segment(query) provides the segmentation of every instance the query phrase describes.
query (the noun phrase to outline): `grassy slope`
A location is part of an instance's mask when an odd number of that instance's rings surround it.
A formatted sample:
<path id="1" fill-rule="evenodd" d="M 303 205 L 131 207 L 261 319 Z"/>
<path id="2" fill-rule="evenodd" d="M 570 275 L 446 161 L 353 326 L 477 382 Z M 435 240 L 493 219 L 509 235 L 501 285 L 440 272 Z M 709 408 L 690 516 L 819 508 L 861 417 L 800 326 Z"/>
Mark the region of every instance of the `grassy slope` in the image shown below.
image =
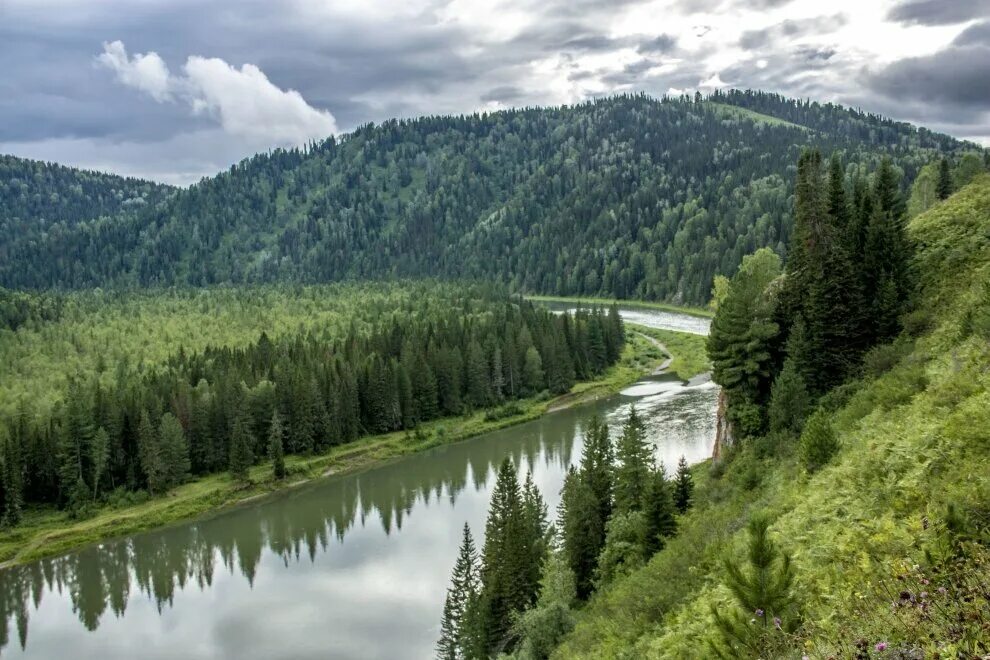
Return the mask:
<path id="1" fill-rule="evenodd" d="M 577 627 L 555 658 L 651 657 L 660 658 L 706 657 L 704 641 L 711 630 L 710 606 L 730 603 L 728 591 L 720 585 L 719 558 L 727 553 L 742 556 L 742 526 L 750 511 L 765 507 L 775 515 L 774 534 L 795 558 L 805 625 L 781 653 L 784 657 L 851 657 L 856 639 L 866 639 L 872 651 L 876 642 L 889 641 L 891 654 L 899 641 L 913 639 L 930 656 L 937 649 L 948 658 L 963 644 L 951 630 L 959 615 L 988 617 L 986 593 L 971 601 L 935 596 L 927 619 L 891 610 L 891 602 L 903 588 L 923 584 L 916 574 L 926 563 L 926 553 L 944 553 L 946 508 L 953 502 L 973 523 L 990 525 L 990 297 L 985 287 L 990 280 L 990 177 L 983 178 L 912 222 L 909 230 L 921 247 L 917 264 L 925 289 L 921 310 L 930 315 L 928 330 L 916 343 L 903 343 L 890 370 L 876 369 L 851 388 L 854 392 L 832 417 L 843 448 L 830 465 L 811 477 L 796 463 L 793 446 L 771 448 L 774 459 L 765 458 L 752 446 L 738 452 L 724 475 L 715 478 L 706 466 L 697 466 L 698 506 L 680 521 L 680 535 L 645 567 L 598 595 L 582 614 Z M 961 570 L 973 584 L 990 584 L 990 568 L 975 548 Z"/>
<path id="2" fill-rule="evenodd" d="M 421 438 L 409 436 L 401 432 L 365 438 L 333 449 L 327 454 L 311 457 L 287 457 L 290 477 L 282 483 L 270 480 L 270 464 L 260 464 L 251 470 L 252 485 L 244 486 L 233 482 L 226 474 L 204 477 L 183 485 L 165 496 L 134 505 L 103 509 L 85 520 L 72 521 L 64 513 L 48 509 L 26 511 L 24 523 L 14 529 L 0 531 L 0 562 L 19 563 L 60 553 L 108 538 L 126 535 L 187 519 L 331 472 L 335 474 L 367 468 L 383 461 L 537 418 L 548 411 L 592 400 L 615 392 L 650 372 L 666 357 L 647 338 L 631 333 L 620 362 L 600 379 L 576 384 L 570 393 L 550 400 L 531 399 L 519 402 L 522 413 L 502 420 L 486 421 L 483 411 L 462 417 L 437 420 L 423 426 Z M 668 346 L 698 353 L 700 344 L 689 340 L 683 344 L 677 343 L 678 333 L 666 333 L 664 339 Z M 675 355 L 683 366 L 703 363 L 703 355 Z"/>

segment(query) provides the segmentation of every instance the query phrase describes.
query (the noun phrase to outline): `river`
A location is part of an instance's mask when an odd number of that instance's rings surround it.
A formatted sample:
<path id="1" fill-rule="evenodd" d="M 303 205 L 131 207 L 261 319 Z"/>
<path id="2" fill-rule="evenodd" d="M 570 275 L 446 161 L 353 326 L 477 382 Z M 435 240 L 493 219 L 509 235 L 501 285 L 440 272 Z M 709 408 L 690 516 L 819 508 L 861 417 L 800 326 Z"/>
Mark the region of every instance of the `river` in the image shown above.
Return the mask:
<path id="1" fill-rule="evenodd" d="M 0 643 L 3 657 L 95 659 L 234 658 L 242 660 L 282 658 L 430 658 L 433 654 L 443 600 L 465 521 L 469 523 L 480 547 L 495 468 L 510 455 L 523 472 L 531 471 L 553 514 L 567 467 L 580 459 L 585 421 L 595 414 L 605 417 L 614 435 L 634 403 L 657 447 L 657 457 L 671 470 L 681 455 L 695 463 L 711 455 L 715 431 L 716 387 L 702 377 L 688 384 L 662 376 L 649 378 L 611 397 L 549 414 L 537 420 L 394 461 L 359 473 L 330 477 L 199 520 L 91 547 L 66 555 L 0 571 Z M 705 334 L 708 320 L 630 306 L 619 310 L 628 322 Z"/>

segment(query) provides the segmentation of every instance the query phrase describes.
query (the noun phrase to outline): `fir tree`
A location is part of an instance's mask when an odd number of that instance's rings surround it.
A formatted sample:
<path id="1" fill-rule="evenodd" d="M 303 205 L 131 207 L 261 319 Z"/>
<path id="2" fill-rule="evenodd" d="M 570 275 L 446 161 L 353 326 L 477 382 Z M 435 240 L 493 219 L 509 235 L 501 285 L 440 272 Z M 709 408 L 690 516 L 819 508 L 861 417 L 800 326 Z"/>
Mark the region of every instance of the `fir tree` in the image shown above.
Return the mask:
<path id="1" fill-rule="evenodd" d="M 611 516 L 614 504 L 613 498 L 614 490 L 614 456 L 607 425 L 601 418 L 594 416 L 588 424 L 582 454 L 580 473 L 581 478 L 589 487 L 596 501 L 602 526 L 602 535 L 598 543 L 598 549 L 604 542 L 604 524 Z"/>
<path id="2" fill-rule="evenodd" d="M 162 492 L 168 488 L 168 473 L 163 458 L 159 434 L 152 425 L 150 417 L 147 411 L 142 411 L 138 427 L 138 446 L 141 469 L 144 474 L 149 492 L 155 495 Z"/>
<path id="3" fill-rule="evenodd" d="M 2 507 L 2 525 L 9 527 L 17 525 L 21 519 L 24 501 L 24 481 L 25 463 L 22 445 L 18 442 L 19 438 L 1 434 L 0 442 L 2 477 L 1 481 L 3 498 Z"/>
<path id="4" fill-rule="evenodd" d="M 531 346 L 526 350 L 524 358 L 523 375 L 524 391 L 528 394 L 534 394 L 540 391 L 544 388 L 544 371 L 541 356 L 535 347 Z"/>
<path id="5" fill-rule="evenodd" d="M 286 466 L 284 458 L 284 449 L 283 438 L 284 432 L 282 420 L 277 410 L 275 410 L 272 415 L 271 422 L 269 428 L 267 451 L 268 458 L 272 463 L 273 478 L 279 480 L 285 478 L 286 474 Z"/>
<path id="6" fill-rule="evenodd" d="M 680 513 L 685 513 L 692 503 L 693 491 L 693 479 L 686 459 L 683 455 L 679 460 L 675 478 L 674 492 L 673 494 L 675 506 Z"/>

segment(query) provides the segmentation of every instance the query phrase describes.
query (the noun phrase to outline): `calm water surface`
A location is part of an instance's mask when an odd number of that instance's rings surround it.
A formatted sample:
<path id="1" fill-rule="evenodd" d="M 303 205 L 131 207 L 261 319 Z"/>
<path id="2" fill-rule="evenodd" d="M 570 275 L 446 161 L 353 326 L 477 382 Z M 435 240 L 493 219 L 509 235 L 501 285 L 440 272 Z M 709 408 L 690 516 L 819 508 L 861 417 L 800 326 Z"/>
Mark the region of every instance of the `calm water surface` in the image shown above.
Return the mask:
<path id="1" fill-rule="evenodd" d="M 98 659 L 163 658 L 431 658 L 443 600 L 465 520 L 480 544 L 495 469 L 507 455 L 531 473 L 553 513 L 566 469 L 580 458 L 584 425 L 591 414 L 603 415 L 615 433 L 634 403 L 645 420 L 659 459 L 671 470 L 682 454 L 692 463 L 708 458 L 713 446 L 716 388 L 703 378 L 688 384 L 661 377 L 644 380 L 613 397 L 546 416 L 538 420 L 405 458 L 360 473 L 328 478 L 206 519 L 110 543 L 0 572 L 0 609 L 3 657 Z M 633 308 L 621 310 L 628 321 L 655 326 L 706 333 L 707 320 Z"/>

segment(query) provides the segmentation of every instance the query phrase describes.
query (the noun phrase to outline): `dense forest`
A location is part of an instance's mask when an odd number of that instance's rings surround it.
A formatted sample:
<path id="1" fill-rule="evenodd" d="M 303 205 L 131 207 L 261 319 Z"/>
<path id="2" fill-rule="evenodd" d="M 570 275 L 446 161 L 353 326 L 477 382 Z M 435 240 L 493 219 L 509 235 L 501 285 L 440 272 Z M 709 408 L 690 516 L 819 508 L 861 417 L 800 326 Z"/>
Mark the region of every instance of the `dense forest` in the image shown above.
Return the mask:
<path id="1" fill-rule="evenodd" d="M 500 281 L 516 291 L 654 299 L 696 304 L 706 303 L 714 276 L 734 273 L 744 255 L 766 245 L 784 258 L 791 239 L 793 166 L 802 144 L 843 153 L 849 167 L 871 169 L 886 155 L 906 187 L 924 166 L 942 154 L 955 164 L 976 147 L 929 131 L 846 108 L 794 100 L 760 92 L 726 91 L 705 98 L 618 96 L 568 107 L 523 109 L 479 115 L 387 121 L 295 150 L 281 150 L 251 158 L 186 190 L 169 190 L 10 159 L 0 178 L 0 217 L 13 225 L 0 232 L 0 286 L 30 288 L 280 282 L 325 282 L 353 278 L 419 276 Z M 38 201 L 50 197 L 58 202 L 53 208 Z"/>
<path id="2" fill-rule="evenodd" d="M 76 514 L 95 504 L 137 490 L 159 495 L 192 476 L 227 470 L 237 479 L 246 479 L 248 468 L 259 459 L 272 460 L 273 478 L 285 477 L 284 455 L 320 452 L 363 435 L 405 430 L 414 435 L 420 422 L 487 408 L 492 415 L 511 414 L 511 401 L 545 392 L 559 394 L 568 391 L 577 379 L 594 378 L 620 357 L 625 331 L 616 309 L 556 314 L 490 288 L 418 285 L 387 287 L 376 303 L 373 289 L 352 288 L 352 309 L 364 303 L 366 312 L 348 317 L 347 323 L 317 325 L 270 337 L 264 332 L 248 343 L 221 343 L 187 351 L 181 346 L 156 364 L 131 367 L 125 358 L 113 365 L 111 380 L 104 378 L 109 365 L 99 361 L 89 371 L 77 370 L 67 377 L 65 391 L 57 391 L 50 400 L 22 396 L 0 425 L 3 473 L 0 494 L 4 524 L 15 526 L 26 503 L 59 505 Z M 199 304 L 212 304 L 207 291 Z"/>
<path id="3" fill-rule="evenodd" d="M 482 658 L 504 653 L 519 659 L 591 657 L 909 657 L 980 657 L 990 651 L 985 633 L 990 617 L 985 568 L 990 549 L 987 502 L 986 383 L 988 308 L 990 177 L 979 173 L 957 194 L 951 165 L 936 160 L 935 197 L 927 211 L 908 223 L 908 202 L 890 160 L 884 158 L 868 176 L 851 175 L 837 153 L 824 163 L 819 151 L 810 148 L 799 156 L 795 186 L 795 224 L 786 265 L 767 247 L 747 256 L 731 279 L 715 287 L 716 312 L 708 342 L 714 378 L 723 388 L 727 425 L 719 436 L 715 463 L 690 471 L 683 463 L 673 481 L 653 466 L 652 439 L 645 439 L 633 413 L 616 443 L 596 420 L 588 423 L 580 465 L 567 476 L 555 525 L 550 525 L 529 482 L 521 489 L 509 464 L 499 474 L 480 555 L 467 529 L 444 608 L 438 658 Z M 507 519 L 524 531 L 506 534 Z"/>

